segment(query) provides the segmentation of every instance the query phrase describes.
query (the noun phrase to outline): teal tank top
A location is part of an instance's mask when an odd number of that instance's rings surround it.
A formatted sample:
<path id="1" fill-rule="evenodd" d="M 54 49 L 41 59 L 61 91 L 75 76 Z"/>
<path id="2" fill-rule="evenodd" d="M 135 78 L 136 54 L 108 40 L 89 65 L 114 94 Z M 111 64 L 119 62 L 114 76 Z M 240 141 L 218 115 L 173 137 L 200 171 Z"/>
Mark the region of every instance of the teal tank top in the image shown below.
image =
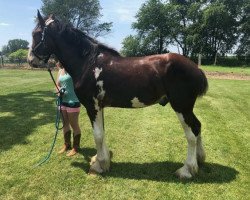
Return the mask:
<path id="1" fill-rule="evenodd" d="M 74 91 L 73 81 L 71 77 L 68 73 L 66 73 L 63 75 L 60 74 L 59 79 L 60 86 L 65 89 L 65 92 L 62 98 L 62 102 L 66 103 L 71 104 L 78 102 L 79 102 L 79 101 Z"/>

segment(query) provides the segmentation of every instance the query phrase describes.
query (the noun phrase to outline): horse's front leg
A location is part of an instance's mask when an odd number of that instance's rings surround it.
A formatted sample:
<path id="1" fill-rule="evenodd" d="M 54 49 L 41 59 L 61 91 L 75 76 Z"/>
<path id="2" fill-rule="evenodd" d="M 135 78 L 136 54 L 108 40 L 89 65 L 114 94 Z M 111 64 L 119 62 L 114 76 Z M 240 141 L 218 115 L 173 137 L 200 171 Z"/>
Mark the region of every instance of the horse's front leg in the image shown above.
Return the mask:
<path id="1" fill-rule="evenodd" d="M 110 153 L 107 146 L 105 142 L 104 124 L 103 113 L 103 109 L 99 108 L 98 108 L 92 123 L 93 127 L 94 136 L 95 144 L 96 142 L 97 155 L 91 158 L 90 167 L 90 173 L 96 173 L 94 172 L 101 173 L 108 171 L 110 167 Z"/>

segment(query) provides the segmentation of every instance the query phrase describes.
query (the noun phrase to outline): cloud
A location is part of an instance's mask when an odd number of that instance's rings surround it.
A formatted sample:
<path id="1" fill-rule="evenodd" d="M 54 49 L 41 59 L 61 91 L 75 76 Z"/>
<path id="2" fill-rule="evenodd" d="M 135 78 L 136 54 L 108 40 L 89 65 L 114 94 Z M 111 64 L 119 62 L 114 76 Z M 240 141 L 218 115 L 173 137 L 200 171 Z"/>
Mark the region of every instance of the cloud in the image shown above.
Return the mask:
<path id="1" fill-rule="evenodd" d="M 115 12 L 117 15 L 120 21 L 127 22 L 132 22 L 136 19 L 134 17 L 135 13 L 129 9 L 127 8 L 120 8 L 116 10 L 115 11 Z"/>
<path id="2" fill-rule="evenodd" d="M 0 22 L 0 26 L 10 26 L 10 24 L 2 22 Z"/>
<path id="3" fill-rule="evenodd" d="M 104 22 L 105 20 L 110 21 L 117 21 L 125 23 L 131 23 L 135 21 L 136 21 L 135 16 L 139 9 L 143 2 L 144 4 L 145 0 L 136 0 L 138 1 L 130 0 L 117 0 L 114 2 L 115 3 L 102 5 L 103 9 L 101 12 L 104 14 L 103 18 Z"/>

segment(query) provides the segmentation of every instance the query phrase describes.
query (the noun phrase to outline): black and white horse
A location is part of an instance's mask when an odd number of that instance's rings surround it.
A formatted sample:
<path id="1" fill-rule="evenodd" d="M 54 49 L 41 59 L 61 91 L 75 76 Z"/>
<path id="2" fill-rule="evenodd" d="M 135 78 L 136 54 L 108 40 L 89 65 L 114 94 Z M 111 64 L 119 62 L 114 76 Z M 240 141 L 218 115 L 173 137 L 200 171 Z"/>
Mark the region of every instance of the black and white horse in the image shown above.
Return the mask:
<path id="1" fill-rule="evenodd" d="M 194 114 L 193 110 L 197 97 L 205 94 L 208 87 L 207 79 L 201 69 L 193 62 L 181 55 L 169 53 L 170 54 L 155 55 L 143 57 L 122 57 L 117 51 L 102 44 L 78 30 L 70 26 L 61 23 L 52 15 L 43 19 L 38 10 L 38 23 L 32 33 L 33 39 L 32 46 L 29 52 L 28 61 L 32 66 L 36 66 L 42 60 L 46 62 L 53 53 L 59 60 L 73 79 L 75 91 L 81 103 L 85 106 L 93 128 L 97 152 L 97 155 L 91 159 L 91 164 L 90 171 L 100 173 L 108 171 L 110 167 L 110 153 L 106 144 L 104 132 L 104 128 L 103 111 L 104 107 L 140 108 L 159 103 L 164 106 L 169 102 L 176 113 L 184 130 L 187 139 L 188 145 L 187 159 L 182 167 L 176 171 L 177 176 L 181 178 L 190 178 L 198 172 L 198 162 L 204 162 L 205 158 L 205 154 L 202 143 L 201 134 L 201 124 Z"/>

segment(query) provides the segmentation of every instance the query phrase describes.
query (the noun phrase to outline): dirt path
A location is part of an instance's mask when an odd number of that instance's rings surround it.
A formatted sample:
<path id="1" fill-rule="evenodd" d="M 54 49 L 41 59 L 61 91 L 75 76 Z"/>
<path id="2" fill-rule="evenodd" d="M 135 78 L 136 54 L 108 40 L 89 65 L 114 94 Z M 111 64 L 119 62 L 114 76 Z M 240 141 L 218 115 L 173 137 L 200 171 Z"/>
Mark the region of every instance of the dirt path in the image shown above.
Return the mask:
<path id="1" fill-rule="evenodd" d="M 233 73 L 217 72 L 209 72 L 205 71 L 206 74 L 208 78 L 218 79 L 222 79 L 237 80 L 250 80 L 250 75 L 246 75 Z"/>

